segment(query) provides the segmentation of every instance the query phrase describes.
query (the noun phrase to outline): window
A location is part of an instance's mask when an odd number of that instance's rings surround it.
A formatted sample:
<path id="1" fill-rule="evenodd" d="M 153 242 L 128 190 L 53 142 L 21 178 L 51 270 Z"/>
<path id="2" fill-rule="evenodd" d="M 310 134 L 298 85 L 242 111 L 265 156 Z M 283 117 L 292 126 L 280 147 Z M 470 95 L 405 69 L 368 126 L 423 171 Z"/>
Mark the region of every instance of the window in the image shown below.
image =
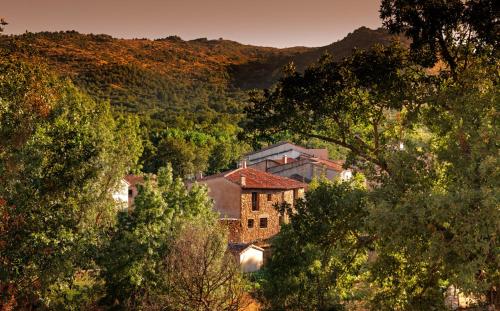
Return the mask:
<path id="1" fill-rule="evenodd" d="M 279 224 L 282 225 L 284 224 L 284 217 L 285 216 L 281 215 L 279 217 Z"/>
<path id="2" fill-rule="evenodd" d="M 128 195 L 129 197 L 133 196 L 133 190 L 131 189 L 128 190 Z"/>
<path id="3" fill-rule="evenodd" d="M 252 211 L 258 211 L 259 207 L 258 209 L 258 193 L 256 192 L 252 192 Z"/>
<path id="4" fill-rule="evenodd" d="M 272 194 L 267 194 L 267 201 L 272 201 Z"/>
<path id="5" fill-rule="evenodd" d="M 266 218 L 260 218 L 259 221 L 259 227 L 262 228 L 267 228 L 268 223 L 268 219 Z"/>
<path id="6" fill-rule="evenodd" d="M 248 224 L 248 228 L 253 228 L 254 226 L 254 219 L 248 219 L 248 223 L 246 224 Z"/>

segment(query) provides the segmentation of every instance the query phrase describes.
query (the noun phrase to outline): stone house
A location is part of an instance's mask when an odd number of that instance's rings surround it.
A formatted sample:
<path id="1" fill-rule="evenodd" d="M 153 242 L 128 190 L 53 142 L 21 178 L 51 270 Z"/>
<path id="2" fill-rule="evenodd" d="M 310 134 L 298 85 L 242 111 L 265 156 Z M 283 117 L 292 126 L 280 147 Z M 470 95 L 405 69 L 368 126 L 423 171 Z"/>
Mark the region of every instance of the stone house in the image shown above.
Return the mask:
<path id="1" fill-rule="evenodd" d="M 229 227 L 229 243 L 256 243 L 264 246 L 268 240 L 279 232 L 281 224 L 288 221 L 287 215 L 282 215 L 276 210 L 275 205 L 286 201 L 293 206 L 295 199 L 303 197 L 306 184 L 289 178 L 274 175 L 245 166 L 240 168 L 219 174 L 206 177 L 197 182 L 207 185 L 209 195 L 214 201 L 214 209 L 219 213 L 221 222 Z"/>

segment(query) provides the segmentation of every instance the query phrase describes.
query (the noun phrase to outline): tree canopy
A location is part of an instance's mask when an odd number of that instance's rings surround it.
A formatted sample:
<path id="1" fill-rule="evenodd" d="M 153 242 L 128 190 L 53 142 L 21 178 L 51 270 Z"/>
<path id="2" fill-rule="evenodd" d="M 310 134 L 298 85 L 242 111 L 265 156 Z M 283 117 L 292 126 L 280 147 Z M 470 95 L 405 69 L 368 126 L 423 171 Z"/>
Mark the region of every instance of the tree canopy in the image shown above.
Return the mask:
<path id="1" fill-rule="evenodd" d="M 136 165 L 141 151 L 141 143 L 138 137 L 138 122 L 134 119 L 113 119 L 108 103 L 97 103 L 79 91 L 69 82 L 60 80 L 40 66 L 29 65 L 20 61 L 7 59 L 0 62 L 0 210 L 3 219 L 0 225 L 0 283 L 2 303 L 9 303 L 22 309 L 32 306 L 50 305 L 48 298 L 49 292 L 56 290 L 53 286 L 57 284 L 70 283 L 78 269 L 91 266 L 92 251 L 100 242 L 99 231 L 112 224 L 115 207 L 111 194 L 124 174 Z"/>
<path id="2" fill-rule="evenodd" d="M 497 23 L 498 10 L 485 15 L 483 21 L 470 17 L 480 10 L 490 10 L 494 4 L 486 1 L 382 1 L 381 14 L 394 32 L 404 31 L 414 41 L 409 51 L 396 45 L 357 52 L 339 62 L 333 61 L 327 56 L 303 73 L 297 72 L 293 66 L 286 67 L 284 76 L 274 88 L 255 94 L 247 111 L 253 134 L 262 137 L 282 132 L 297 133 L 305 137 L 320 139 L 347 148 L 350 153 L 346 165 L 365 174 L 368 186 L 366 226 L 363 230 L 373 242 L 377 258 L 366 264 L 365 284 L 370 284 L 371 288 L 366 299 L 373 308 L 379 310 L 424 310 L 444 308 L 444 292 L 451 284 L 467 294 L 488 297 L 486 303 L 495 303 L 495 290 L 500 283 L 498 265 L 498 236 L 500 232 L 498 174 L 498 121 L 499 63 L 495 47 L 498 33 L 480 32 L 481 23 Z M 300 279 L 301 271 L 282 263 L 283 274 Z M 276 240 L 300 237 L 286 228 Z M 290 258 L 303 253 L 301 248 L 288 248 Z M 302 292 L 290 285 L 291 297 Z M 439 59 L 445 66 L 431 68 Z M 322 217 L 321 222 L 327 226 L 329 217 Z M 327 284 L 335 288 L 335 280 L 327 280 Z M 317 244 L 322 238 L 316 237 L 313 241 Z M 267 296 L 272 300 L 280 295 Z"/>

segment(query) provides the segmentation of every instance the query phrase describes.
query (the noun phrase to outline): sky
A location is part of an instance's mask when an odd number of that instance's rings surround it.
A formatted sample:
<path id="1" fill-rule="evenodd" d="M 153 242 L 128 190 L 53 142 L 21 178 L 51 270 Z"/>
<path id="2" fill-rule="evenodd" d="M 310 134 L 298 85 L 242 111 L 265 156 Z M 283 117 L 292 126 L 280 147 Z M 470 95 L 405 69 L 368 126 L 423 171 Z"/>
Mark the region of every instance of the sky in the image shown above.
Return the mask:
<path id="1" fill-rule="evenodd" d="M 341 39 L 354 30 L 362 26 L 374 29 L 381 26 L 378 11 L 381 0 L 177 0 L 9 0 L 0 0 L 0 16 L 5 18 L 9 24 L 6 28 L 5 34 L 18 34 L 27 31 L 33 32 L 46 31 L 75 30 L 82 33 L 107 34 L 120 38 L 161 38 L 176 34 L 185 40 L 205 37 L 209 39 L 225 38 L 247 44 L 276 47 L 309 46 L 313 47 L 326 45 Z"/>

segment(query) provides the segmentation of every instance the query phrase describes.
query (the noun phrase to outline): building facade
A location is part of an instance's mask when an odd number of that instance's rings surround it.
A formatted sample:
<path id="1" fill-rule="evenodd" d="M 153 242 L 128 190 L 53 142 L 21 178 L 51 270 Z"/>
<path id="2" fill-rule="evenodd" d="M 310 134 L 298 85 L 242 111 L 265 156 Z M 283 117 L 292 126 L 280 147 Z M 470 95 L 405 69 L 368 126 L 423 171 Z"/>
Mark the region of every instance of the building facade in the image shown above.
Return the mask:
<path id="1" fill-rule="evenodd" d="M 309 183 L 315 178 L 325 178 L 330 180 L 339 179 L 345 180 L 351 178 L 352 172 L 348 169 L 343 169 L 343 161 L 333 161 L 328 159 L 328 153 L 327 149 L 309 149 L 298 146 L 288 142 L 282 142 L 248 154 L 244 158 L 249 167 L 279 176 L 291 178 L 305 183 Z"/>
<path id="2" fill-rule="evenodd" d="M 251 168 L 242 167 L 228 172 L 206 177 L 198 182 L 207 185 L 209 195 L 214 201 L 214 209 L 219 213 L 221 222 L 229 228 L 229 238 L 231 243 L 264 243 L 279 232 L 281 224 L 288 221 L 287 215 L 281 215 L 276 208 L 276 205 L 286 202 L 292 206 L 297 198 L 303 197 L 306 184 L 287 178 L 271 174 Z"/>

